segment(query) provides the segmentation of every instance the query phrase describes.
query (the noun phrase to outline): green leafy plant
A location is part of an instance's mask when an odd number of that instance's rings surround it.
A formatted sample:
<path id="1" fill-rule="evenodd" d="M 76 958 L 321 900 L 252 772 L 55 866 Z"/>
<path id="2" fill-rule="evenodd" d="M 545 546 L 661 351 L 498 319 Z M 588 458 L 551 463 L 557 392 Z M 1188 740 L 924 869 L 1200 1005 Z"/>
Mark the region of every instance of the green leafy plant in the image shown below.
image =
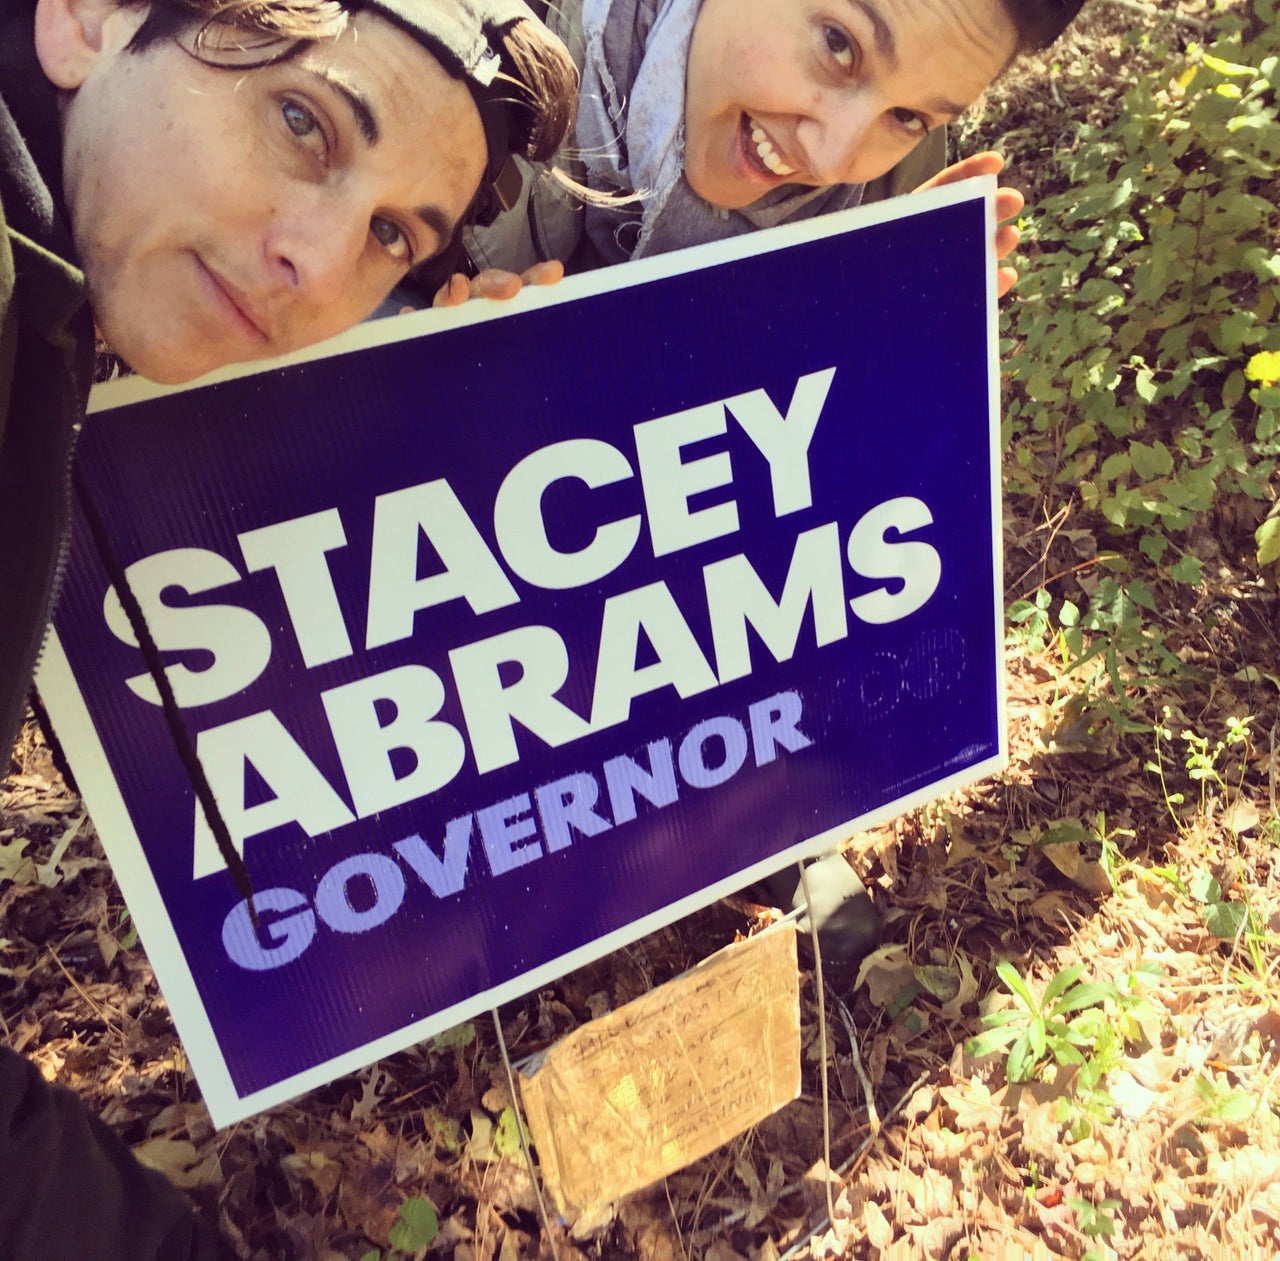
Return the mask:
<path id="1" fill-rule="evenodd" d="M 1052 626 L 1049 609 L 1052 603 L 1052 596 L 1046 588 L 1040 587 L 1031 599 L 1020 599 L 1010 604 L 1006 612 L 1006 618 L 1010 625 L 1009 637 L 1012 642 L 1034 652 L 1044 650 Z"/>
<path id="2" fill-rule="evenodd" d="M 1188 893 L 1202 908 L 1202 915 L 1206 928 L 1216 937 L 1232 940 L 1239 936 L 1249 923 L 1249 913 L 1247 904 L 1228 900 L 1224 897 L 1220 882 L 1209 871 L 1202 869 L 1193 874 L 1187 885 Z"/>
<path id="3" fill-rule="evenodd" d="M 1134 840 L 1135 831 L 1125 828 L 1108 828 L 1105 811 L 1098 811 L 1090 824 L 1075 817 L 1064 817 L 1045 826 L 1036 842 L 1037 847 L 1043 851 L 1057 845 L 1091 846 L 1095 844 L 1099 846 L 1098 863 L 1113 892 L 1117 891 L 1120 872 L 1128 861 L 1123 854 L 1121 842 Z"/>
<path id="4" fill-rule="evenodd" d="M 1221 1122 L 1227 1124 L 1241 1124 L 1251 1116 L 1259 1105 L 1259 1100 L 1247 1092 L 1225 1087 L 1205 1076 L 1197 1076 L 1193 1083 L 1195 1092 L 1204 1105 L 1203 1119 Z"/>
<path id="5" fill-rule="evenodd" d="M 1121 1206 L 1121 1201 L 1114 1199 L 1104 1199 L 1096 1204 L 1077 1197 L 1067 1197 L 1065 1203 L 1075 1212 L 1077 1228 L 1092 1240 L 1113 1237 L 1118 1229 L 1114 1214 Z M 1092 1249 L 1083 1255 L 1082 1261 L 1102 1261 L 1106 1254 L 1100 1250 Z"/>
<path id="6" fill-rule="evenodd" d="M 1268 190 L 1279 152 L 1280 21 L 1275 0 L 1256 0 L 1256 34 L 1185 52 L 1182 72 L 1170 75 L 1171 50 L 1152 50 L 1152 72 L 1128 94 L 1118 118 L 1103 128 L 1082 127 L 1059 161 L 1068 189 L 1039 203 L 1027 226 L 1037 259 L 1005 316 L 1014 389 L 1005 415 L 1013 445 L 1012 493 L 1042 496 L 1046 484 L 1062 495 L 1072 493 L 1113 532 L 1137 532 L 1142 552 L 1176 581 L 1198 582 L 1201 564 L 1181 543 L 1190 524 L 1226 491 L 1262 498 L 1280 451 L 1280 397 L 1271 356 L 1280 350 L 1280 259 L 1273 248 L 1280 215 Z"/>
<path id="7" fill-rule="evenodd" d="M 437 1035 L 431 1041 L 432 1050 L 439 1052 L 447 1050 L 462 1050 L 471 1046 L 475 1043 L 477 1035 L 474 1023 L 468 1021 L 452 1027 Z"/>
<path id="8" fill-rule="evenodd" d="M 1068 671 L 1082 672 L 1091 662 L 1097 661 L 1101 666 L 1117 700 L 1125 696 L 1127 688 L 1176 676 L 1184 672 L 1184 665 L 1165 644 L 1163 630 L 1152 624 L 1151 616 L 1157 612 L 1157 602 L 1149 584 L 1135 577 L 1123 584 L 1108 576 L 1100 581 L 1086 610 L 1073 626 L 1064 631 L 1064 648 L 1069 657 Z"/>
<path id="9" fill-rule="evenodd" d="M 1114 1105 L 1105 1088 L 1106 1076 L 1125 1059 L 1127 1045 L 1144 1038 L 1143 1022 L 1158 1018 L 1158 1010 L 1145 993 L 1145 983 L 1161 975 L 1157 967 L 1145 964 L 1119 981 L 1084 982 L 1085 965 L 1075 965 L 1057 973 L 1038 998 L 1011 962 L 999 961 L 996 972 L 1015 1002 L 1011 1008 L 986 1014 L 982 1019 L 983 1031 L 966 1043 L 967 1054 L 977 1057 L 999 1051 L 1006 1051 L 1006 1076 L 1012 1084 L 1042 1076 L 1050 1064 L 1077 1068 L 1072 1096 L 1060 1099 L 1059 1120 L 1068 1122 L 1077 1138 L 1114 1119 Z"/>
<path id="10" fill-rule="evenodd" d="M 362 1254 L 360 1261 L 396 1261 L 400 1258 L 412 1256 L 426 1248 L 439 1234 L 438 1212 L 430 1201 L 422 1197 L 412 1197 L 403 1201 L 397 1212 L 397 1221 L 390 1229 L 388 1238 L 389 1248 L 386 1254 L 377 1249 L 371 1249 Z"/>
<path id="11" fill-rule="evenodd" d="M 1108 829 L 1106 825 L 1106 813 L 1099 811 L 1096 816 L 1094 827 L 1094 836 L 1100 844 L 1100 865 L 1113 891 L 1117 888 L 1118 873 L 1125 861 L 1119 843 L 1120 838 L 1134 840 L 1135 834 L 1132 829 L 1116 828 Z"/>
<path id="12" fill-rule="evenodd" d="M 123 909 L 118 913 L 117 922 L 115 928 L 120 949 L 129 950 L 137 944 L 139 939 L 136 925 L 132 920 L 130 913 Z"/>
<path id="13" fill-rule="evenodd" d="M 1189 778 L 1199 786 L 1198 798 L 1192 804 L 1193 818 L 1203 818 L 1209 809 L 1211 797 L 1215 792 L 1226 804 L 1238 796 L 1243 783 L 1250 737 L 1251 718 L 1227 717 L 1225 734 L 1210 751 L 1208 737 L 1184 728 L 1179 736 L 1186 750 L 1182 760 Z M 1185 834 L 1191 826 L 1178 808 L 1186 804 L 1186 793 L 1170 789 L 1165 750 L 1173 745 L 1174 737 L 1170 724 L 1172 709 L 1166 705 L 1162 711 L 1164 721 L 1154 727 L 1154 759 L 1144 763 L 1144 770 L 1158 777 L 1165 805 L 1177 829 Z M 1233 751 L 1239 751 L 1238 771 L 1232 775 L 1225 758 Z"/>
<path id="14" fill-rule="evenodd" d="M 1157 776 L 1167 811 L 1181 835 L 1190 837 L 1203 825 L 1213 809 L 1229 811 L 1240 798 L 1250 750 L 1252 717 L 1226 719 L 1226 735 L 1210 746 L 1209 738 L 1185 728 L 1178 736 L 1184 750 L 1181 760 L 1188 778 L 1198 789 L 1190 803 L 1185 792 L 1171 788 L 1170 779 L 1175 734 L 1169 725 L 1171 709 L 1163 708 L 1163 722 L 1155 724 L 1155 757 L 1144 764 L 1144 769 Z M 1244 937 L 1259 971 L 1267 967 L 1255 948 L 1262 931 L 1253 921 L 1247 901 L 1239 902 L 1228 899 L 1218 878 L 1210 871 L 1201 868 L 1184 880 L 1175 872 L 1161 872 L 1185 895 L 1201 905 L 1204 924 L 1213 935 L 1230 941 Z"/>
<path id="15" fill-rule="evenodd" d="M 1069 124 L 1049 161 L 1048 185 L 1061 188 L 1028 208 L 1022 226 L 1026 267 L 1014 300 L 1002 308 L 1002 347 L 1008 385 L 1004 417 L 1006 494 L 1033 502 L 1019 511 L 1057 524 L 1051 538 L 1093 534 L 1086 607 L 1063 602 L 1056 625 L 1073 671 L 1093 667 L 1084 685 L 1099 706 L 1125 714 L 1131 689 L 1184 673 L 1186 668 L 1164 644 L 1154 586 L 1200 583 L 1203 563 L 1195 540 L 1224 501 L 1256 502 L 1238 515 L 1252 529 L 1256 564 L 1280 561 L 1280 511 L 1273 491 L 1280 450 L 1280 224 L 1275 179 L 1280 153 L 1280 11 L 1277 0 L 1257 0 L 1214 19 L 1226 36 L 1207 47 L 1179 47 L 1174 34 L 1133 36 L 1132 63 L 1146 69 L 1107 121 Z M 1015 636 L 1049 643 L 1054 632 L 1050 597 L 1043 591 L 1009 609 Z M 1080 568 L 1075 550 L 1063 559 L 1062 574 Z M 1055 562 L 1046 554 L 1043 581 L 1049 584 Z M 1137 547 L 1115 547 L 1121 535 Z"/>

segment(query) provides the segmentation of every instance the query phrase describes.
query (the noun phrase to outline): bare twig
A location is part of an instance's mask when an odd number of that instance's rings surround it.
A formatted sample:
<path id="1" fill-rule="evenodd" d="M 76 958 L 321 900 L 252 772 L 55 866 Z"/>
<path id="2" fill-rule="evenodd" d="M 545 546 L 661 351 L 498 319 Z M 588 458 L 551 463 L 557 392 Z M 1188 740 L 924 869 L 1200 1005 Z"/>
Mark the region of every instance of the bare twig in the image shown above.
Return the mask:
<path id="1" fill-rule="evenodd" d="M 833 1216 L 829 1216 L 814 1225 L 803 1237 L 799 1239 L 784 1253 L 779 1256 L 778 1261 L 790 1261 L 799 1256 L 817 1236 L 832 1225 Z M 877 1134 L 871 1134 L 851 1157 L 834 1172 L 837 1177 L 843 1179 L 859 1166 L 877 1139 Z M 931 1073 L 927 1070 L 920 1073 L 905 1092 L 886 1114 L 884 1123 L 891 1121 L 918 1089 L 928 1080 Z M 791 1193 L 797 1186 L 784 1189 L 783 1196 Z"/>
<path id="2" fill-rule="evenodd" d="M 881 1124 L 876 1107 L 873 1087 L 861 1060 L 856 1025 L 850 1012 L 843 999 L 837 996 L 835 1002 L 850 1041 L 852 1061 L 864 1093 L 869 1121 L 873 1136 L 879 1133 Z"/>

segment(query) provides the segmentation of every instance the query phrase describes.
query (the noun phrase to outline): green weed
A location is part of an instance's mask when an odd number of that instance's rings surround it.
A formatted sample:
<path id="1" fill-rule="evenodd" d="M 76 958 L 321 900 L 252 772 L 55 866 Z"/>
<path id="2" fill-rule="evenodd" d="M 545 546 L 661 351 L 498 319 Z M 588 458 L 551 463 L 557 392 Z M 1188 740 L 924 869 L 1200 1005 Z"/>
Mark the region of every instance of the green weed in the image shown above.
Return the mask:
<path id="1" fill-rule="evenodd" d="M 1109 1239 L 1116 1234 L 1117 1228 L 1115 1213 L 1121 1206 L 1121 1201 L 1114 1199 L 1105 1199 L 1096 1204 L 1077 1197 L 1068 1197 L 1064 1202 L 1076 1213 L 1076 1222 L 1078 1229 L 1092 1240 L 1096 1240 L 1100 1237 Z M 1108 1257 L 1116 1255 L 1110 1250 L 1091 1249 L 1082 1255 L 1081 1261 L 1104 1261 Z"/>
<path id="2" fill-rule="evenodd" d="M 1147 1039 L 1143 1026 L 1159 1020 L 1159 1010 L 1144 992 L 1146 984 L 1162 975 L 1157 966 L 1145 964 L 1119 981 L 1084 982 L 1085 965 L 1074 965 L 1056 974 L 1038 998 L 1011 962 L 999 961 L 996 972 L 1014 999 L 1014 1007 L 985 1015 L 981 1022 L 984 1030 L 966 1043 L 966 1052 L 975 1058 L 998 1051 L 1006 1052 L 1006 1077 L 1011 1084 L 1043 1077 L 1051 1064 L 1076 1069 L 1071 1094 L 1059 1099 L 1058 1120 L 1068 1123 L 1077 1138 L 1114 1119 L 1115 1105 L 1106 1089 L 1106 1075 L 1125 1061 L 1128 1045 Z"/>
<path id="3" fill-rule="evenodd" d="M 390 1229 L 388 1239 L 389 1249 L 384 1253 L 377 1249 L 371 1249 L 362 1254 L 360 1261 L 398 1261 L 403 1257 L 411 1257 L 426 1248 L 439 1234 L 438 1214 L 433 1204 L 425 1198 L 413 1197 L 403 1201 L 398 1209 L 396 1222 Z"/>
<path id="4" fill-rule="evenodd" d="M 1163 708 L 1164 721 L 1155 726 L 1155 758 L 1146 762 L 1143 769 L 1157 776 L 1167 813 L 1183 839 L 1194 838 L 1216 816 L 1228 818 L 1240 800 L 1251 747 L 1251 717 L 1226 719 L 1226 735 L 1210 747 L 1209 738 L 1184 728 L 1177 737 L 1183 745 L 1182 766 L 1196 790 L 1190 803 L 1185 793 L 1170 786 L 1171 763 L 1173 759 L 1174 734 L 1170 725 L 1171 709 Z M 1182 893 L 1200 905 L 1203 922 L 1210 933 L 1227 941 L 1243 941 L 1257 975 L 1265 974 L 1268 966 L 1259 949 L 1266 933 L 1250 910 L 1248 888 L 1243 888 L 1244 902 L 1229 899 L 1218 877 L 1207 868 L 1199 868 L 1185 878 L 1174 869 L 1164 868 L 1156 870 Z"/>
<path id="5" fill-rule="evenodd" d="M 1169 725 L 1172 715 L 1171 707 L 1165 706 L 1162 711 L 1164 721 L 1154 726 L 1155 758 L 1144 763 L 1144 770 L 1157 776 L 1166 808 L 1180 834 L 1189 836 L 1197 820 L 1203 820 L 1209 812 L 1211 800 L 1216 798 L 1224 805 L 1237 798 L 1242 787 L 1250 739 L 1251 718 L 1228 717 L 1226 734 L 1210 751 L 1208 738 L 1185 728 L 1178 735 L 1186 750 L 1181 760 L 1190 779 L 1198 785 L 1197 799 L 1192 803 L 1193 822 L 1189 823 L 1179 808 L 1187 805 L 1185 792 L 1171 790 L 1168 775 L 1166 747 L 1172 752 L 1174 733 Z M 1239 754 L 1238 766 L 1233 774 L 1227 760 L 1233 752 Z"/>

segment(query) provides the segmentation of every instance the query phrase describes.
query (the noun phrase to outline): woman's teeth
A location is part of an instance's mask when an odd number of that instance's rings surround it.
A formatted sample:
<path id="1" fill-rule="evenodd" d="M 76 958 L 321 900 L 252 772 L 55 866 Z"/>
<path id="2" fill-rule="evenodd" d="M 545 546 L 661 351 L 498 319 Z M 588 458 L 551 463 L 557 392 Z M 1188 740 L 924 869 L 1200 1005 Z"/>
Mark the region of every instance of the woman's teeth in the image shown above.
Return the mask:
<path id="1" fill-rule="evenodd" d="M 760 162 L 771 172 L 780 176 L 789 176 L 796 173 L 796 169 L 786 164 L 778 154 L 763 128 L 753 120 L 750 120 L 750 136 Z"/>

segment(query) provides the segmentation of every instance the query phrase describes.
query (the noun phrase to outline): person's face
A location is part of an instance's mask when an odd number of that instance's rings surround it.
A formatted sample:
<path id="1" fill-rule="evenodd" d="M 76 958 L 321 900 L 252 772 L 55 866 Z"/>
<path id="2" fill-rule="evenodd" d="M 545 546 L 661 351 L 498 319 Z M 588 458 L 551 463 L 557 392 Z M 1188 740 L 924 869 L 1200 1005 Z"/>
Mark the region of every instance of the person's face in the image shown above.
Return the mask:
<path id="1" fill-rule="evenodd" d="M 75 60 L 63 113 L 65 191 L 77 247 L 86 272 L 95 319 L 107 344 L 137 371 L 160 382 L 183 382 L 225 364 L 274 356 L 331 336 L 368 316 L 409 267 L 442 249 L 476 192 L 485 164 L 485 139 L 477 108 L 464 84 L 452 78 L 424 47 L 376 15 L 358 13 L 339 40 L 315 44 L 280 65 L 241 71 L 206 66 L 167 39 L 138 54 L 123 48 L 146 9 L 112 9 L 100 26 L 92 58 Z"/>
<path id="2" fill-rule="evenodd" d="M 823 185 L 868 182 L 892 168 L 928 131 L 949 121 L 975 100 L 1015 54 L 1018 35 L 1001 0 L 704 0 L 695 25 L 685 81 L 686 176 L 695 193 L 711 204 L 729 209 L 747 206 L 780 184 Z"/>

